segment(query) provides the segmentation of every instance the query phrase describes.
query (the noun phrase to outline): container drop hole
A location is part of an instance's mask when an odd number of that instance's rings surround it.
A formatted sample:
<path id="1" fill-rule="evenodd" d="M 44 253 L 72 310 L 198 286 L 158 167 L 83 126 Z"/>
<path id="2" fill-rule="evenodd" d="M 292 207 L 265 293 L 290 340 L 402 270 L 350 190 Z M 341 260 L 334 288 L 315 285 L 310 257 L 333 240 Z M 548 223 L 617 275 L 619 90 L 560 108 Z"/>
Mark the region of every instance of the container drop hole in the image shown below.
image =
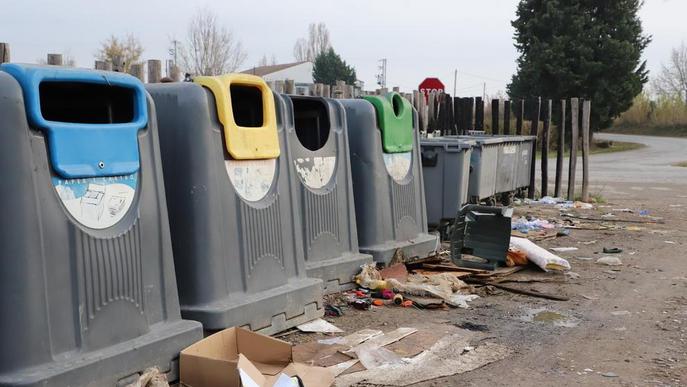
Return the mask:
<path id="1" fill-rule="evenodd" d="M 231 84 L 230 89 L 231 99 L 234 121 L 239 127 L 263 127 L 263 108 L 262 91 L 258 88 L 253 86 L 239 85 Z"/>
<path id="2" fill-rule="evenodd" d="M 134 121 L 134 102 L 135 90 L 130 88 L 100 84 L 77 82 L 63 82 L 43 81 L 39 87 L 40 105 L 41 113 L 44 119 L 50 121 L 72 123 L 99 124 L 124 123 Z"/>
<path id="3" fill-rule="evenodd" d="M 296 134 L 301 144 L 306 148 L 312 151 L 315 151 L 323 147 L 327 142 L 330 130 L 330 124 L 328 112 L 326 105 L 320 100 L 314 99 L 293 97 L 294 121 Z"/>
<path id="4" fill-rule="evenodd" d="M 392 98 L 392 102 L 394 114 L 398 117 L 402 114 L 404 108 L 402 98 L 399 94 L 394 94 Z"/>

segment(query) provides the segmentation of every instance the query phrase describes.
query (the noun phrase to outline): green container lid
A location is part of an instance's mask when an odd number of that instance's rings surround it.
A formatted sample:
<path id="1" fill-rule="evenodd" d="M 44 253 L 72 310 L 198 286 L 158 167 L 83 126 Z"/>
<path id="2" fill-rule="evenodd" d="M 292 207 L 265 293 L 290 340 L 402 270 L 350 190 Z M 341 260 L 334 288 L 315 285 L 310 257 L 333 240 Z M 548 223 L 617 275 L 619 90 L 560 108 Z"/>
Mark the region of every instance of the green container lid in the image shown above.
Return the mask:
<path id="1" fill-rule="evenodd" d="M 410 102 L 397 93 L 393 92 L 382 96 L 364 96 L 363 98 L 371 103 L 374 107 L 376 111 L 378 126 L 382 133 L 382 139 L 383 149 L 385 153 L 398 153 L 411 151 L 413 146 L 413 110 Z"/>

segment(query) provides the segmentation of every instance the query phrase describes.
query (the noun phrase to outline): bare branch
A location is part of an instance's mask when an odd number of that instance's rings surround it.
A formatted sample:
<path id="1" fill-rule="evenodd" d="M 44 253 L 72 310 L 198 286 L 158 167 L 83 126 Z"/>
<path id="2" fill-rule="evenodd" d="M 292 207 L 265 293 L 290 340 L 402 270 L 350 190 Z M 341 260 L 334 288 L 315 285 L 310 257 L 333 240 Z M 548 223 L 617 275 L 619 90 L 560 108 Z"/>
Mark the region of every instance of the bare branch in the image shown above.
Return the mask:
<path id="1" fill-rule="evenodd" d="M 328 29 L 324 23 L 311 23 L 308 28 L 308 36 L 307 40 L 303 38 L 297 40 L 294 46 L 294 58 L 298 61 L 314 61 L 315 59 L 320 53 L 325 52 L 331 47 Z"/>

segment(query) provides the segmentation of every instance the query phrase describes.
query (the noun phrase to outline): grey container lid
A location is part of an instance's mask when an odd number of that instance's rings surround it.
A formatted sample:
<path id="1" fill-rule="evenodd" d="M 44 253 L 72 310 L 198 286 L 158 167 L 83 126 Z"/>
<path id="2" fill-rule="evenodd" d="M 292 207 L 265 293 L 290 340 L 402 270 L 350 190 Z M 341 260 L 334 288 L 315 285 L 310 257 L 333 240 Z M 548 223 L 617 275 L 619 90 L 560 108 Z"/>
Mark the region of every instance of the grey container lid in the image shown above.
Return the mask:
<path id="1" fill-rule="evenodd" d="M 474 140 L 470 139 L 466 139 L 453 137 L 436 137 L 432 138 L 421 138 L 420 143 L 421 147 L 425 148 L 430 147 L 439 147 L 444 148 L 444 152 L 459 152 L 471 148 L 477 144 Z"/>

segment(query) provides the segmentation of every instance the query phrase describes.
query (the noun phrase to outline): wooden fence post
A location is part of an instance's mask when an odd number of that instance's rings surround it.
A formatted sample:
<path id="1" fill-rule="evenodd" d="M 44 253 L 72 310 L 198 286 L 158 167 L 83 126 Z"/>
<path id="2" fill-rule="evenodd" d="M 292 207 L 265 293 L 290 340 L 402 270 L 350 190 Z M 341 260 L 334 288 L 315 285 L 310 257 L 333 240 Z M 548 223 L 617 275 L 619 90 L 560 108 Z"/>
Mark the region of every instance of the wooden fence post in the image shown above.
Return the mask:
<path id="1" fill-rule="evenodd" d="M 582 193 L 581 198 L 583 202 L 589 202 L 589 163 L 590 141 L 590 124 L 591 102 L 590 100 L 583 100 L 582 117 L 582 136 L 583 140 L 582 151 L 583 175 L 582 179 Z"/>
<path id="2" fill-rule="evenodd" d="M 464 134 L 463 126 L 464 122 L 463 115 L 463 111 L 462 100 L 460 97 L 454 96 L 453 100 L 454 108 L 455 125 L 453 134 Z"/>
<path id="3" fill-rule="evenodd" d="M 296 93 L 295 82 L 294 80 L 288 79 L 286 81 L 285 79 L 284 85 L 285 93 L 288 94 L 294 94 Z"/>
<path id="4" fill-rule="evenodd" d="M 474 127 L 473 114 L 473 110 L 475 106 L 475 99 L 470 97 L 469 97 L 464 101 L 466 101 L 466 105 L 464 115 L 466 125 L 465 127 L 466 131 L 474 130 L 475 126 Z"/>
<path id="5" fill-rule="evenodd" d="M 95 69 L 98 70 L 108 71 L 112 71 L 112 64 L 111 62 L 105 61 L 96 60 L 95 63 Z"/>
<path id="6" fill-rule="evenodd" d="M 575 200 L 575 185 L 578 139 L 579 136 L 578 131 L 579 109 L 579 102 L 578 98 L 571 98 L 571 143 L 569 159 L 568 184 L 568 190 L 567 194 L 568 200 Z"/>
<path id="7" fill-rule="evenodd" d="M 531 118 L 531 122 L 530 135 L 535 136 L 535 142 L 533 147 L 533 151 L 532 162 L 530 166 L 530 181 L 528 193 L 528 198 L 534 199 L 536 187 L 535 188 L 536 176 L 536 155 L 537 145 L 536 140 L 538 133 L 539 120 L 541 115 L 541 98 L 538 98 L 537 102 L 533 110 Z"/>
<path id="8" fill-rule="evenodd" d="M 129 65 L 129 74 L 137 78 L 141 81 L 143 82 L 144 80 L 143 64 L 139 63 L 134 63 Z"/>
<path id="9" fill-rule="evenodd" d="M 148 71 L 148 83 L 159 83 L 161 78 L 161 60 L 152 59 L 147 61 Z"/>
<path id="10" fill-rule="evenodd" d="M 482 97 L 474 97 L 474 107 L 475 111 L 474 116 L 474 130 L 479 131 L 484 131 L 484 102 Z"/>
<path id="11" fill-rule="evenodd" d="M 49 53 L 48 55 L 47 53 L 47 64 L 50 65 L 62 66 L 63 64 L 63 58 L 62 54 Z"/>
<path id="12" fill-rule="evenodd" d="M 525 110 L 525 100 L 521 99 L 517 105 L 516 120 L 516 135 L 522 135 L 523 131 L 523 126 Z"/>
<path id="13" fill-rule="evenodd" d="M 505 135 L 510 135 L 510 122 L 511 108 L 511 104 L 510 100 L 504 100 L 503 121 L 503 131 Z"/>
<path id="14" fill-rule="evenodd" d="M 561 193 L 561 182 L 563 171 L 563 164 L 565 145 L 565 134 L 566 112 L 566 100 L 561 100 L 561 116 L 557 130 L 558 135 L 557 148 L 556 173 L 555 180 L 554 197 L 560 197 Z"/>
<path id="15" fill-rule="evenodd" d="M 542 132 L 541 157 L 541 177 L 542 181 L 541 196 L 543 197 L 548 196 L 548 165 L 549 145 L 550 129 L 552 110 L 552 100 L 547 100 L 544 112 L 543 128 Z"/>
<path id="16" fill-rule="evenodd" d="M 491 104 L 491 118 L 492 122 L 491 126 L 491 133 L 494 134 L 500 134 L 499 123 L 499 106 L 500 100 L 498 99 L 492 99 Z"/>
<path id="17" fill-rule="evenodd" d="M 0 42 L 0 64 L 10 62 L 10 47 L 9 43 Z"/>
<path id="18" fill-rule="evenodd" d="M 127 64 L 126 64 L 121 56 L 114 56 L 112 59 L 112 71 L 121 72 L 123 72 Z"/>

